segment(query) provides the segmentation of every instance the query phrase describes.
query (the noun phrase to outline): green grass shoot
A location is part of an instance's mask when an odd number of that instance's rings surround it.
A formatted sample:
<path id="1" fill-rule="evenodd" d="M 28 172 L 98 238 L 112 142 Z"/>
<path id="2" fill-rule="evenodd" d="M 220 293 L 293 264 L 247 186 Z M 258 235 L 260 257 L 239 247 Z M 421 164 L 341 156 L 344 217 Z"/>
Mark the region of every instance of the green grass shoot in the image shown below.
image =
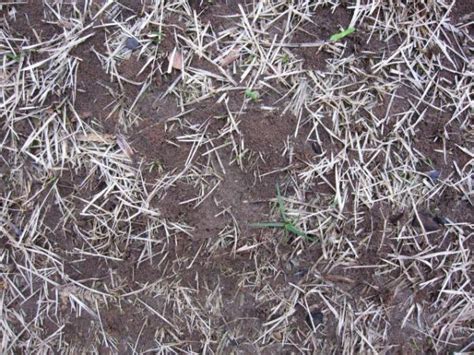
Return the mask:
<path id="1" fill-rule="evenodd" d="M 279 186 L 276 185 L 277 198 L 278 208 L 282 222 L 263 222 L 250 224 L 251 227 L 260 228 L 278 228 L 282 229 L 287 233 L 291 233 L 295 235 L 303 237 L 307 239 L 312 239 L 308 235 L 296 227 L 293 221 L 292 221 L 287 217 L 283 199 L 281 195 Z"/>
<path id="2" fill-rule="evenodd" d="M 333 34 L 330 38 L 331 41 L 338 41 L 355 32 L 355 28 L 354 27 L 350 27 L 338 33 Z"/>
<path id="3" fill-rule="evenodd" d="M 162 42 L 164 36 L 162 32 L 156 31 L 155 31 L 151 33 L 152 43 L 156 45 L 161 43 L 161 40 Z"/>
<path id="4" fill-rule="evenodd" d="M 15 61 L 19 61 L 21 57 L 21 54 L 19 54 L 7 53 L 6 55 L 7 59 Z"/>
<path id="5" fill-rule="evenodd" d="M 245 97 L 249 98 L 253 101 L 257 101 L 259 96 L 257 92 L 250 89 L 246 89 L 245 92 Z"/>

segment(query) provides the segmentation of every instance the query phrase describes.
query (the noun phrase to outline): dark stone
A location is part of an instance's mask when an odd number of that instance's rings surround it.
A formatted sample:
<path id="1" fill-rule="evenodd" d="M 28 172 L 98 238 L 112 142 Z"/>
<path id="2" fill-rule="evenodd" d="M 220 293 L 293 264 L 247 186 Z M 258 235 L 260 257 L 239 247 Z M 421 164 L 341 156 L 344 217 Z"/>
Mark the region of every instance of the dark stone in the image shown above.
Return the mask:
<path id="1" fill-rule="evenodd" d="M 430 178 L 433 183 L 436 183 L 439 178 L 441 174 L 441 172 L 437 170 L 434 170 L 427 172 L 427 176 Z"/>
<path id="2" fill-rule="evenodd" d="M 445 217 L 437 215 L 438 216 L 434 216 L 433 219 L 435 222 L 441 225 L 444 225 L 449 223 L 449 220 Z"/>
<path id="3" fill-rule="evenodd" d="M 126 48 L 131 49 L 129 50 L 134 50 L 140 47 L 140 43 L 137 39 L 133 37 L 128 37 L 125 43 Z"/>
<path id="4" fill-rule="evenodd" d="M 306 321 L 311 328 L 316 328 L 319 326 L 318 325 L 322 324 L 324 320 L 324 316 L 320 309 L 315 309 L 306 317 Z"/>
<path id="5" fill-rule="evenodd" d="M 322 149 L 320 145 L 316 142 L 312 142 L 311 145 L 314 152 L 318 155 L 322 154 Z"/>

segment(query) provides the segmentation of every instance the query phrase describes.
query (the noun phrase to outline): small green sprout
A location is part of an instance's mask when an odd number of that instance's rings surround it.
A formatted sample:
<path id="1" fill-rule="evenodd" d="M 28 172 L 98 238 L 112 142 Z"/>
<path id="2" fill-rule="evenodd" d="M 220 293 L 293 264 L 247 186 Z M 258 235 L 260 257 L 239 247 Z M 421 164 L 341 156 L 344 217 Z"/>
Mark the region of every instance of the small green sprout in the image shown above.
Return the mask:
<path id="1" fill-rule="evenodd" d="M 260 228 L 280 228 L 284 230 L 285 234 L 290 233 L 311 240 L 311 238 L 305 233 L 296 227 L 293 221 L 292 221 L 287 217 L 283 200 L 281 196 L 279 187 L 280 186 L 276 185 L 277 198 L 278 206 L 279 211 L 282 222 L 266 222 L 256 223 L 250 224 L 251 227 Z"/>
<path id="2" fill-rule="evenodd" d="M 253 101 L 257 101 L 259 96 L 258 92 L 250 89 L 246 89 L 245 92 L 245 96 Z"/>
<path id="3" fill-rule="evenodd" d="M 163 33 L 158 31 L 155 31 L 151 33 L 152 43 L 156 45 L 160 44 L 163 39 L 164 35 Z"/>
<path id="4" fill-rule="evenodd" d="M 18 61 L 20 60 L 21 56 L 21 54 L 19 54 L 7 53 L 6 56 L 7 59 L 15 61 L 19 62 Z"/>
<path id="5" fill-rule="evenodd" d="M 338 33 L 333 34 L 330 38 L 331 41 L 338 41 L 351 34 L 356 31 L 354 27 L 350 27 Z"/>
<path id="6" fill-rule="evenodd" d="M 148 164 L 148 168 L 149 173 L 156 171 L 161 174 L 164 170 L 164 168 L 162 163 L 160 160 L 156 160 Z"/>
<path id="7" fill-rule="evenodd" d="M 283 64 L 288 64 L 290 61 L 290 57 L 286 52 L 281 58 L 282 65 Z"/>

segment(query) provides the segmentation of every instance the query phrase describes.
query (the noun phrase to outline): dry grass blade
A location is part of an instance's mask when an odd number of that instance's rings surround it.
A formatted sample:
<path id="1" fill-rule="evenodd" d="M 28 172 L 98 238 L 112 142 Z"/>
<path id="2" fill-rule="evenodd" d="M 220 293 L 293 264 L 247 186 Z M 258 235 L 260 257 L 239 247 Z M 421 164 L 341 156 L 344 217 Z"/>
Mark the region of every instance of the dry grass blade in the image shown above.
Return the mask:
<path id="1" fill-rule="evenodd" d="M 167 73 L 171 73 L 172 69 L 182 70 L 184 67 L 184 60 L 182 52 L 176 48 L 174 48 L 172 52 L 169 54 L 168 58 L 169 64 Z"/>

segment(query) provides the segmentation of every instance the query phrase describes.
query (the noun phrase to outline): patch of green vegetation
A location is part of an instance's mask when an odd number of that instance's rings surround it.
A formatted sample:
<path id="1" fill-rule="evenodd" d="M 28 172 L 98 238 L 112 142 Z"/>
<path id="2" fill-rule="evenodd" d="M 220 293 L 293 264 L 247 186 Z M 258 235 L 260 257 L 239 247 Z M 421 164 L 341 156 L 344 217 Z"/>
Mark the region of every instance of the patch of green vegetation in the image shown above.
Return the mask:
<path id="1" fill-rule="evenodd" d="M 286 53 L 282 55 L 281 60 L 282 64 L 288 64 L 290 61 L 290 56 Z"/>
<path id="2" fill-rule="evenodd" d="M 251 227 L 260 228 L 279 228 L 284 230 L 285 234 L 291 233 L 292 234 L 303 237 L 308 240 L 312 240 L 312 238 L 302 231 L 296 227 L 294 222 L 289 219 L 286 214 L 286 211 L 283 200 L 281 196 L 280 190 L 278 185 L 276 185 L 278 207 L 280 214 L 281 222 L 263 222 L 250 224 Z"/>
<path id="3" fill-rule="evenodd" d="M 34 139 L 31 144 L 30 146 L 32 149 L 36 149 L 41 147 L 41 141 L 38 139 Z"/>
<path id="4" fill-rule="evenodd" d="M 250 89 L 246 89 L 245 92 L 245 96 L 253 101 L 257 101 L 259 97 L 259 95 L 257 91 L 254 91 Z"/>
<path id="5" fill-rule="evenodd" d="M 160 44 L 162 41 L 164 37 L 164 35 L 163 33 L 158 31 L 155 31 L 150 34 L 150 35 L 152 39 L 152 43 L 156 45 Z"/>
<path id="6" fill-rule="evenodd" d="M 6 55 L 7 59 L 11 60 L 16 61 L 18 62 L 21 58 L 21 54 L 7 53 Z"/>
<path id="7" fill-rule="evenodd" d="M 350 27 L 338 33 L 333 34 L 330 38 L 331 41 L 338 41 L 355 32 L 355 28 L 354 27 Z"/>

